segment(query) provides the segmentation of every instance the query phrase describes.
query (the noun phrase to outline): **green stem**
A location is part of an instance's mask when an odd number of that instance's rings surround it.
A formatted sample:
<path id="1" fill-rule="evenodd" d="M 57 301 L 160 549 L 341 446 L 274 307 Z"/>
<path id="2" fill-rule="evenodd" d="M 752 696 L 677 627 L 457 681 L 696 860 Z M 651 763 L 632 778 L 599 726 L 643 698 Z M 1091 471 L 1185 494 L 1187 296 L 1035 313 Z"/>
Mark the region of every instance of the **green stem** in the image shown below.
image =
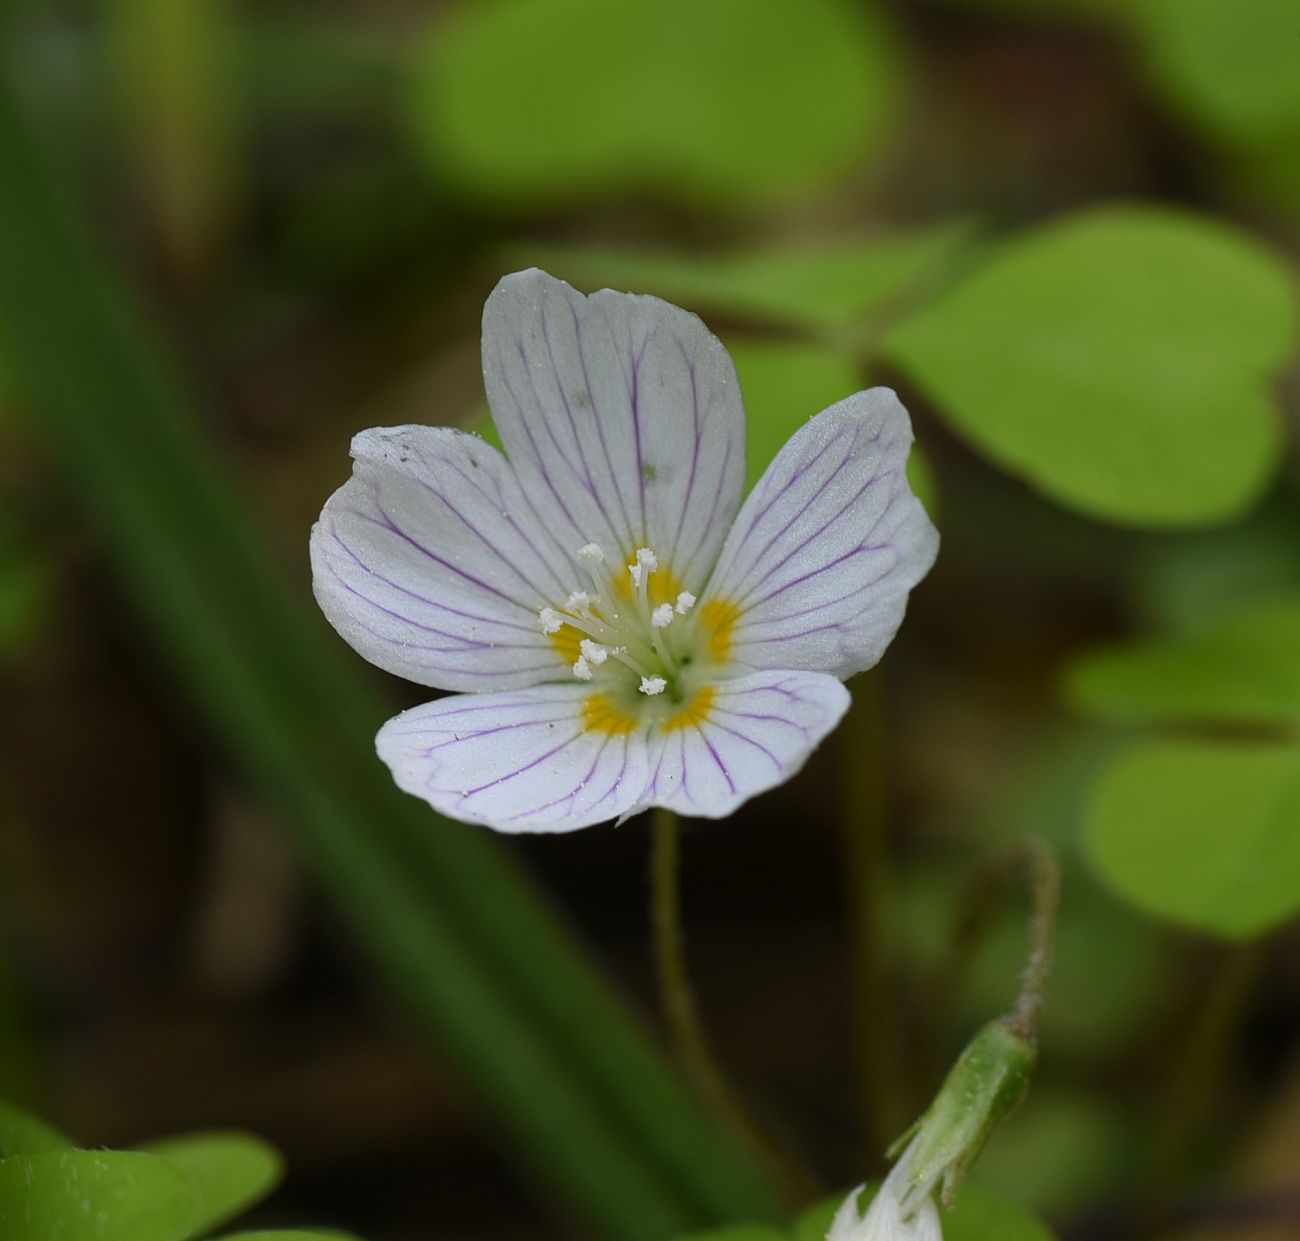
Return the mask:
<path id="1" fill-rule="evenodd" d="M 751 1116 L 717 1061 L 704 1028 L 688 973 L 681 907 L 680 862 L 680 828 L 677 816 L 670 810 L 657 807 L 652 817 L 651 915 L 655 962 L 661 1005 L 672 1046 L 687 1079 L 716 1118 L 753 1151 L 777 1186 L 796 1204 L 818 1197 L 821 1187 L 800 1162 L 779 1146 Z"/>
<path id="2" fill-rule="evenodd" d="M 1012 1010 L 1005 1020 L 1005 1024 L 1032 1044 L 1036 1042 L 1038 1022 L 1044 999 L 1052 959 L 1059 902 L 1060 884 L 1059 864 L 1049 847 L 1043 841 L 1032 840 L 1024 842 L 1021 855 L 1030 886 L 1032 908 L 1029 925 L 1029 951 L 1018 997 Z"/>

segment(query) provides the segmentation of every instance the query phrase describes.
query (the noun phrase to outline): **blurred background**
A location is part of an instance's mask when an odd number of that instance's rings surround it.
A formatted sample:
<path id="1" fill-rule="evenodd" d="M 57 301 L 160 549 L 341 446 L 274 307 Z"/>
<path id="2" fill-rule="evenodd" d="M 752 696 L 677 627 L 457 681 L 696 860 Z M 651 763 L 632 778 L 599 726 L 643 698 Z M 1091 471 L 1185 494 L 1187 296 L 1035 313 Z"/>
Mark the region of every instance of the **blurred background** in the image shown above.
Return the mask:
<path id="1" fill-rule="evenodd" d="M 290 1172 L 253 1223 L 321 1221 L 382 1241 L 655 1237 L 770 1208 L 747 1188 L 682 1190 L 661 1224 L 578 1173 L 623 1149 L 560 1106 L 600 1095 L 634 1155 L 642 1130 L 704 1182 L 725 1161 L 687 1100 L 621 1085 L 660 1043 L 646 927 L 646 825 L 491 842 L 393 793 L 369 746 L 382 719 L 427 695 L 361 664 L 311 605 L 306 535 L 362 427 L 417 422 L 487 429 L 478 352 L 481 302 L 503 273 L 537 263 L 578 285 L 656 292 L 701 313 L 735 352 L 751 420 L 752 475 L 806 416 L 872 381 L 896 386 L 913 413 L 921 453 L 913 477 L 945 538 L 883 666 L 857 681 L 853 714 L 799 778 L 723 822 L 688 825 L 684 882 L 691 968 L 719 1055 L 766 1120 L 832 1190 L 881 1172 L 883 1146 L 913 1119 L 970 1031 L 1011 1003 L 1023 954 L 1024 895 L 979 888 L 998 849 L 1031 833 L 1053 841 L 1065 868 L 1059 951 L 1034 1093 L 988 1148 L 978 1179 L 1042 1215 L 1065 1240 L 1300 1238 L 1300 587 L 1295 276 L 1300 247 L 1300 3 L 1283 0 L 8 0 L 0 36 L 0 1091 L 91 1145 L 127 1146 L 184 1128 L 247 1127 L 281 1148 Z"/>

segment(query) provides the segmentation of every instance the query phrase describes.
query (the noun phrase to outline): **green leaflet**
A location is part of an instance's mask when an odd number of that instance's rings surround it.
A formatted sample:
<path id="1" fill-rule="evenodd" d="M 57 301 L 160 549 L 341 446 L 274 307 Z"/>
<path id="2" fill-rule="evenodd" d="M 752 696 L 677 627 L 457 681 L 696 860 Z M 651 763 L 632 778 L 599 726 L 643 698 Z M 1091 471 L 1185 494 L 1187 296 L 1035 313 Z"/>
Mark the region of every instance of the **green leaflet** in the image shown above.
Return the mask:
<path id="1" fill-rule="evenodd" d="M 152 1142 L 140 1149 L 164 1160 L 187 1179 L 195 1193 L 197 1205 L 196 1233 L 204 1232 L 232 1218 L 267 1194 L 281 1180 L 282 1162 L 277 1152 L 266 1143 L 249 1135 L 233 1133 L 195 1133 Z"/>
<path id="2" fill-rule="evenodd" d="M 1068 700 L 1077 708 L 1102 718 L 1125 723 L 1230 721 L 1235 723 L 1300 725 L 1300 596 L 1290 595 L 1231 615 L 1211 628 L 1187 635 L 1127 643 L 1082 656 L 1068 668 L 1065 687 Z"/>
<path id="3" fill-rule="evenodd" d="M 0 1235 L 7 1241 L 187 1241 L 199 1224 L 199 1212 L 195 1195 L 187 1179 L 164 1160 L 147 1154 L 109 1151 L 64 1150 L 42 1154 L 16 1155 L 0 1160 Z"/>
<path id="4" fill-rule="evenodd" d="M 1147 912 L 1230 939 L 1250 939 L 1300 912 L 1300 746 L 1205 740 L 1167 740 L 1139 743 L 1112 763 L 1094 789 L 1087 817 L 1087 845 L 1094 865 L 1114 889 Z"/>
<path id="5" fill-rule="evenodd" d="M 1060 503 L 1111 521 L 1160 529 L 1222 523 L 1255 503 L 1279 462 L 1280 420 L 1270 386 L 1297 343 L 1295 291 L 1286 265 L 1245 237 L 1211 220 L 1153 207 L 1111 207 L 1082 212 L 1006 242 L 992 260 L 950 291 L 902 320 L 886 337 L 883 353 L 933 399 L 939 412 L 988 457 Z"/>
<path id="6" fill-rule="evenodd" d="M 43 1121 L 12 1104 L 0 1098 L 0 1158 L 13 1155 L 33 1155 L 71 1148 L 72 1144 L 67 1137 Z"/>
<path id="7" fill-rule="evenodd" d="M 413 79 L 411 105 L 414 134 L 435 170 L 450 175 L 472 193 L 533 210 L 539 202 L 629 188 L 708 205 L 743 208 L 822 184 L 871 154 L 881 144 L 894 111 L 899 72 L 892 33 L 874 5 L 829 0 L 629 0 L 481 0 L 436 25 Z"/>

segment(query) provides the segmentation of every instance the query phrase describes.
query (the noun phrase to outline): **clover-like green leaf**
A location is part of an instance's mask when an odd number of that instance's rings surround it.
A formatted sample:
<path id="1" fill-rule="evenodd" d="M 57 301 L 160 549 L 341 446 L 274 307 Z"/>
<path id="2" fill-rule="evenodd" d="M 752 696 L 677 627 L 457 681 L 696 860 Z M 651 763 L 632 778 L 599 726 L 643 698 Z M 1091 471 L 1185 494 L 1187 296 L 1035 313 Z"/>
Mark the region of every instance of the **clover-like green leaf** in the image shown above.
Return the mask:
<path id="1" fill-rule="evenodd" d="M 850 239 L 822 245 L 772 246 L 724 254 L 696 255 L 627 249 L 519 247 L 510 256 L 522 264 L 536 264 L 588 288 L 603 287 L 650 292 L 700 311 L 719 311 L 752 320 L 784 323 L 809 329 L 835 330 L 858 322 L 883 303 L 913 287 L 937 281 L 973 243 L 973 229 L 967 221 L 950 221 L 931 227 L 875 237 Z"/>
<path id="2" fill-rule="evenodd" d="M 0 1100 L 0 1157 L 15 1155 L 32 1155 L 72 1148 L 73 1144 L 66 1136 L 42 1120 L 4 1100 Z"/>
<path id="3" fill-rule="evenodd" d="M 185 1241 L 193 1234 L 200 1217 L 198 1199 L 188 1179 L 163 1159 L 137 1152 L 67 1150 L 31 1155 L 17 1155 L 0 1159 L 0 1236 L 6 1241 Z"/>
<path id="4" fill-rule="evenodd" d="M 1292 745 L 1204 740 L 1171 739 L 1141 743 L 1118 758 L 1100 778 L 1088 810 L 1087 845 L 1094 867 L 1114 890 L 1147 912 L 1229 939 L 1246 939 L 1263 932 L 1300 912 L 1300 748 Z"/>
<path id="5" fill-rule="evenodd" d="M 1121 722 L 1188 721 L 1300 724 L 1300 597 L 1292 596 L 1255 605 L 1200 633 L 1120 645 L 1081 657 L 1068 669 L 1066 695 L 1076 707 L 1100 717 Z"/>
<path id="6" fill-rule="evenodd" d="M 434 29 L 414 79 L 413 114 L 416 136 L 438 167 L 481 195 L 517 204 L 626 187 L 739 206 L 821 183 L 863 158 L 884 139 L 899 79 L 893 36 L 874 5 L 830 0 L 625 0 L 479 0 Z"/>
<path id="7" fill-rule="evenodd" d="M 1149 527 L 1189 527 L 1224 521 L 1244 511 L 1258 498 L 1280 458 L 1280 419 L 1269 386 L 1297 342 L 1295 292 L 1286 266 L 1244 236 L 1211 221 L 1163 209 L 1118 207 L 1086 211 L 1007 243 L 994 258 L 947 294 L 900 322 L 885 340 L 885 353 L 935 401 L 940 412 L 983 453 L 1057 501 L 1098 517 Z"/>
<path id="8" fill-rule="evenodd" d="M 262 1140 L 242 1133 L 213 1132 L 191 1134 L 150 1142 L 143 1150 L 164 1160 L 189 1180 L 197 1196 L 198 1212 L 195 1229 L 205 1231 L 229 1220 L 260 1199 L 274 1187 L 282 1175 L 282 1161 L 277 1152 Z"/>
<path id="9" fill-rule="evenodd" d="M 1293 0 L 1171 0 L 1132 0 L 1126 12 L 1142 35 L 1151 69 L 1168 96 L 1192 117 L 1218 137 L 1249 145 L 1291 138 L 1300 147 L 1300 74 L 1297 70 L 1297 42 L 1300 38 L 1300 15 Z"/>
<path id="10" fill-rule="evenodd" d="M 746 411 L 748 480 L 751 487 L 795 431 L 821 410 L 865 387 L 855 367 L 836 351 L 814 344 L 765 340 L 739 340 L 732 338 L 728 343 L 741 386 Z"/>

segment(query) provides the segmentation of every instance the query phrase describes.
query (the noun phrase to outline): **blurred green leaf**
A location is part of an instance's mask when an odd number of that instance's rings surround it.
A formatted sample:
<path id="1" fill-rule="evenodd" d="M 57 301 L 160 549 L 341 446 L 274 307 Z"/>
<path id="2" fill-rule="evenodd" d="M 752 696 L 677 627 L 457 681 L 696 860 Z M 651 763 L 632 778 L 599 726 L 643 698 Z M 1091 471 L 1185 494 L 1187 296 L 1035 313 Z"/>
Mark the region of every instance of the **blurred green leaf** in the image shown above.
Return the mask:
<path id="1" fill-rule="evenodd" d="M 788 1233 L 762 1225 L 736 1225 L 700 1233 L 693 1233 L 677 1239 L 677 1241 L 789 1241 Z"/>
<path id="2" fill-rule="evenodd" d="M 1231 618 L 1245 607 L 1290 594 L 1300 594 L 1300 540 L 1295 537 L 1300 525 L 1300 496 L 1285 488 L 1245 521 L 1221 529 L 1177 536 L 1159 536 L 1135 547 L 1128 574 L 1128 590 L 1139 605 L 1141 622 L 1153 632 L 1188 633 Z"/>
<path id="3" fill-rule="evenodd" d="M 1122 1114 L 1095 1090 L 1036 1085 L 1029 1099 L 998 1128 L 979 1157 L 980 1184 L 1002 1194 L 1038 1214 L 1058 1216 L 1076 1215 L 1120 1192 L 1138 1164 L 1145 1135 L 1133 1117 Z M 1072 997 L 1067 1003 L 1079 1003 L 1081 999 Z"/>
<path id="4" fill-rule="evenodd" d="M 67 1137 L 43 1121 L 6 1101 L 0 1099 L 0 1157 L 16 1155 L 32 1155 L 72 1148 L 73 1144 Z"/>
<path id="5" fill-rule="evenodd" d="M 729 339 L 727 346 L 736 365 L 747 421 L 748 484 L 752 487 L 792 434 L 819 411 L 864 387 L 857 369 L 838 352 L 819 345 L 792 342 Z"/>
<path id="6" fill-rule="evenodd" d="M 0 1159 L 0 1236 L 6 1241 L 185 1241 L 192 1233 L 199 1215 L 195 1196 L 186 1178 L 162 1159 L 139 1153 L 70 1150 Z"/>
<path id="7" fill-rule="evenodd" d="M 1055 1241 L 1054 1235 L 1048 1228 L 1017 1204 L 978 1185 L 968 1185 L 960 1191 L 953 1211 L 942 1213 L 944 1241 Z"/>
<path id="8" fill-rule="evenodd" d="M 1122 755 L 1101 777 L 1088 810 L 1087 843 L 1096 871 L 1121 895 L 1147 912 L 1231 939 L 1247 939 L 1300 912 L 1300 747 L 1220 741 L 1168 740 L 1141 743 Z"/>
<path id="9" fill-rule="evenodd" d="M 373 732 L 389 711 L 365 689 L 364 671 L 318 615 L 306 613 L 272 562 L 213 447 L 198 431 L 191 402 L 167 352 L 147 327 L 119 275 L 97 247 L 74 197 L 51 182 L 40 144 L 9 96 L 0 91 L 0 321 L 23 365 L 29 403 L 67 463 L 71 489 L 107 542 L 144 618 L 138 641 L 161 646 L 230 752 L 279 805 L 305 856 L 394 986 L 474 1084 L 531 1169 L 613 1241 L 649 1241 L 738 1218 L 779 1218 L 780 1210 L 755 1163 L 710 1122 L 586 961 L 537 893 L 484 831 L 444 821 L 397 790 L 373 754 Z"/>
<path id="10" fill-rule="evenodd" d="M 334 1231 L 308 1230 L 298 1230 L 267 1230 L 229 1234 L 217 1239 L 217 1241 L 362 1241 L 353 1234 Z"/>
<path id="11" fill-rule="evenodd" d="M 832 1221 L 847 1194 L 839 1194 L 827 1198 L 807 1209 L 797 1219 L 793 1235 L 793 1241 L 825 1241 Z M 877 1186 L 873 1184 L 863 1196 L 868 1203 Z"/>
<path id="12" fill-rule="evenodd" d="M 919 286 L 938 282 L 973 245 L 973 226 L 966 221 L 948 221 L 927 228 L 818 246 L 770 247 L 721 255 L 691 255 L 622 249 L 516 247 L 510 255 L 524 264 L 536 264 L 587 288 L 603 287 L 654 293 L 697 310 L 715 310 L 742 317 L 831 331 L 857 324 L 881 304 Z"/>
<path id="13" fill-rule="evenodd" d="M 1200 633 L 1124 644 L 1080 657 L 1068 668 L 1064 685 L 1068 699 L 1078 709 L 1104 719 L 1120 722 L 1174 721 L 1300 724 L 1300 595 L 1255 605 Z"/>
<path id="14" fill-rule="evenodd" d="M 823 0 L 621 0 L 478 0 L 435 27 L 413 88 L 414 133 L 432 161 L 477 193 L 532 208 L 541 200 L 626 188 L 740 207 L 817 185 L 852 166 L 881 144 L 893 115 L 899 75 L 893 35 L 874 5 Z"/>
<path id="15" fill-rule="evenodd" d="M 18 525 L 0 509 L 0 653 L 20 644 L 36 630 L 44 613 L 49 594 L 50 578 L 48 568 L 34 551 L 26 545 Z"/>
<path id="16" fill-rule="evenodd" d="M 940 1210 L 944 1241 L 1054 1241 L 1054 1235 L 1019 1206 L 977 1185 L 967 1184 L 959 1191 L 953 1211 Z M 796 1224 L 793 1241 L 824 1241 L 832 1219 L 847 1195 L 842 1194 L 827 1199 L 806 1211 Z M 864 1189 L 857 1202 L 859 1212 L 865 1212 L 879 1186 L 871 1184 Z"/>
<path id="17" fill-rule="evenodd" d="M 1134 0 L 1122 10 L 1142 35 L 1151 69 L 1164 91 L 1198 123 L 1218 137 L 1248 145 L 1289 140 L 1300 146 L 1300 9 L 1292 0 L 1147 0 Z"/>
<path id="18" fill-rule="evenodd" d="M 1161 209 L 1116 206 L 1081 213 L 1006 244 L 997 257 L 945 296 L 902 321 L 885 340 L 886 353 L 931 397 L 945 416 L 982 451 L 1059 502 L 1109 520 L 1153 527 L 1193 526 L 1224 521 L 1250 507 L 1265 487 L 1280 457 L 1280 421 L 1269 383 L 1296 345 L 1296 294 L 1286 266 L 1245 237 L 1210 220 Z"/>
<path id="19" fill-rule="evenodd" d="M 279 1154 L 264 1141 L 248 1135 L 235 1133 L 200 1133 L 151 1142 L 140 1149 L 164 1160 L 188 1179 L 195 1192 L 199 1210 L 194 1233 L 205 1231 L 227 1221 L 266 1195 L 280 1180 L 283 1168 Z"/>

